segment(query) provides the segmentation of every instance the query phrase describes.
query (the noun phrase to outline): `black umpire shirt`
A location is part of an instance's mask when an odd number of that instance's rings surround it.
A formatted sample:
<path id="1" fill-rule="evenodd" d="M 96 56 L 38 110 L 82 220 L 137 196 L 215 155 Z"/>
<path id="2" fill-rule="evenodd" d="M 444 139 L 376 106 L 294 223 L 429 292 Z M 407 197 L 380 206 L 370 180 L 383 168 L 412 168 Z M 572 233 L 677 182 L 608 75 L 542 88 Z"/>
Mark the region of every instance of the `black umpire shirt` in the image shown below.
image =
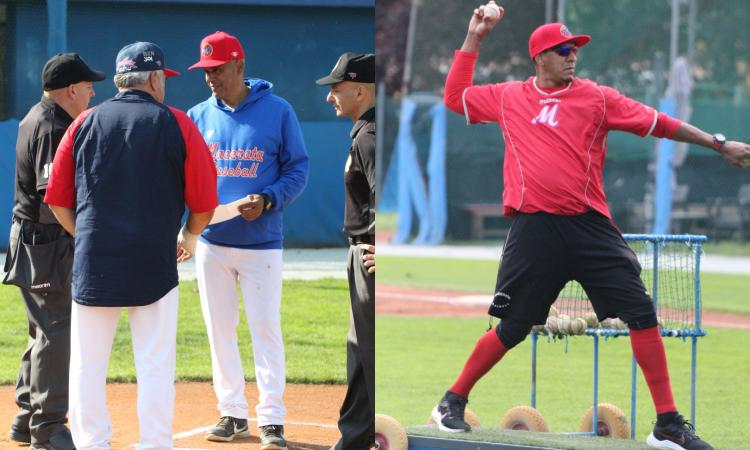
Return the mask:
<path id="1" fill-rule="evenodd" d="M 57 147 L 68 127 L 74 120 L 64 109 L 48 98 L 42 97 L 41 101 L 32 107 L 20 123 L 16 148 L 16 162 L 13 215 L 18 218 L 45 224 L 58 224 L 48 206 L 42 202 L 44 197 L 52 164 Z"/>
<path id="2" fill-rule="evenodd" d="M 360 117 L 351 130 L 350 135 L 353 141 L 345 167 L 345 207 L 344 232 L 350 237 L 366 235 L 374 236 L 375 230 L 375 109 L 371 108 Z"/>

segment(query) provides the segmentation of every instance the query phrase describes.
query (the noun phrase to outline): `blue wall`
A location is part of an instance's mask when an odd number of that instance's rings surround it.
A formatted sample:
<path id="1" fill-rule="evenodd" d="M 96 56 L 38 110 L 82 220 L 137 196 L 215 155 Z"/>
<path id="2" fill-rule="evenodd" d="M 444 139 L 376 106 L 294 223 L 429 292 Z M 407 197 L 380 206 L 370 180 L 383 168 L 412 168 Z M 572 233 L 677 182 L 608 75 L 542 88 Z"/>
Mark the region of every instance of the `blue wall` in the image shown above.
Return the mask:
<path id="1" fill-rule="evenodd" d="M 181 76 L 168 79 L 166 103 L 186 110 L 210 95 L 200 70 L 187 71 L 187 67 L 198 60 L 200 40 L 206 35 L 220 29 L 239 37 L 245 50 L 247 75 L 270 80 L 274 85 L 274 92 L 288 100 L 294 107 L 301 122 L 311 160 L 311 177 L 306 191 L 288 211 L 285 218 L 286 244 L 296 246 L 315 246 L 344 244 L 341 232 L 343 213 L 343 167 L 350 142 L 348 134 L 352 122 L 336 119 L 333 109 L 324 101 L 328 89 L 314 85 L 314 80 L 328 74 L 340 54 L 346 51 L 374 52 L 374 0 L 357 0 L 342 8 L 340 0 L 296 2 L 308 6 L 290 6 L 288 1 L 229 1 L 208 5 L 187 0 L 170 2 L 104 1 L 96 2 L 68 0 L 68 50 L 80 53 L 90 66 L 107 73 L 107 80 L 94 84 L 97 95 L 92 101 L 92 106 L 116 93 L 111 81 L 116 53 L 124 45 L 139 40 L 156 42 L 164 49 L 167 67 L 183 72 Z M 8 115 L 21 119 L 41 95 L 40 71 L 47 58 L 47 14 L 45 1 L 10 3 L 8 10 L 8 42 L 6 59 Z M 4 162 L 0 166 L 0 222 L 10 217 L 11 204 L 6 204 L 4 192 L 12 187 L 12 172 L 8 174 Z M 1 146 L 0 160 L 5 161 L 14 149 Z M 8 244 L 6 233 L 0 236 L 0 248 Z"/>

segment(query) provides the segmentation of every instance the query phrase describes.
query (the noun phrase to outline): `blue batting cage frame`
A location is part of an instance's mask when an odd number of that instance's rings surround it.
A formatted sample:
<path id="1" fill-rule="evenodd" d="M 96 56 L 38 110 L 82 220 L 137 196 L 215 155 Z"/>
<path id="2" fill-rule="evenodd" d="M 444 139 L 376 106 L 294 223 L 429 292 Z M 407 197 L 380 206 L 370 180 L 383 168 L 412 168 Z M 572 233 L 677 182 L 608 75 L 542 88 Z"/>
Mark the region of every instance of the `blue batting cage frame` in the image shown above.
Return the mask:
<path id="1" fill-rule="evenodd" d="M 686 338 L 691 338 L 691 391 L 690 420 L 695 426 L 695 407 L 697 372 L 696 368 L 697 358 L 697 339 L 706 335 L 706 331 L 701 328 L 701 306 L 700 267 L 703 243 L 708 239 L 703 235 L 630 234 L 624 234 L 624 239 L 629 242 L 647 242 L 652 244 L 653 256 L 652 300 L 656 309 L 659 301 L 659 265 L 660 245 L 669 242 L 682 242 L 694 247 L 695 254 L 693 271 L 694 295 L 694 324 L 692 328 L 684 329 L 660 329 L 661 335 Z M 599 341 L 601 337 L 629 336 L 629 329 L 587 328 L 584 334 L 594 338 L 593 385 L 593 401 L 592 432 L 586 432 L 570 433 L 597 436 L 598 425 L 599 354 Z M 630 438 L 635 440 L 636 428 L 637 365 L 634 355 L 631 362 L 631 399 Z M 537 397 L 536 392 L 537 345 L 539 333 L 532 330 L 531 335 L 532 352 L 531 383 L 531 407 L 536 408 Z"/>

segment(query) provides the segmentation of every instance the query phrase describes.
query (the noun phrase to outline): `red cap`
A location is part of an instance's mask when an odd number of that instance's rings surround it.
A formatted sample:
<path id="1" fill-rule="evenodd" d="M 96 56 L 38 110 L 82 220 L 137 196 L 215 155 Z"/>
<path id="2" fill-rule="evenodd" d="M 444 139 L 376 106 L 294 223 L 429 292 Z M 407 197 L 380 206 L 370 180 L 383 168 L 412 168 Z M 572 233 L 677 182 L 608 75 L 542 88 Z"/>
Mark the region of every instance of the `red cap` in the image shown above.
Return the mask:
<path id="1" fill-rule="evenodd" d="M 243 49 L 238 39 L 231 35 L 222 31 L 219 31 L 207 36 L 201 41 L 200 48 L 200 61 L 188 68 L 188 70 L 196 68 L 216 67 L 224 64 L 232 60 L 242 59 L 245 57 Z"/>
<path id="2" fill-rule="evenodd" d="M 532 32 L 529 41 L 529 52 L 531 59 L 543 51 L 551 48 L 565 42 L 573 41 L 579 47 L 584 46 L 590 42 L 591 38 L 589 35 L 573 35 L 565 25 L 561 23 L 549 23 L 539 27 Z"/>

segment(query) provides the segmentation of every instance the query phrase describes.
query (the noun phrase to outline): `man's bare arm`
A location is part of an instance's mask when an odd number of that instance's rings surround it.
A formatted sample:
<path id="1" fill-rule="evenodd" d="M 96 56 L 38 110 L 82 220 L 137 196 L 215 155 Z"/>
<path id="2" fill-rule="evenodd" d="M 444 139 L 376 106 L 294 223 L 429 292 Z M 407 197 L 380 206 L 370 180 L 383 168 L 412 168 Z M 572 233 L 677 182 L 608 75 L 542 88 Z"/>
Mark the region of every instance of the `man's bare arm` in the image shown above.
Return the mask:
<path id="1" fill-rule="evenodd" d="M 60 207 L 62 206 L 49 205 L 50 208 L 55 216 L 57 220 L 66 231 L 70 234 L 74 236 L 75 234 L 75 210 L 70 208 Z"/>
<path id="2" fill-rule="evenodd" d="M 713 149 L 713 136 L 710 134 L 686 122 L 682 122 L 672 137 L 674 141 L 685 142 L 702 146 Z M 727 141 L 718 151 L 723 157 L 733 165 L 743 168 L 750 164 L 750 145 L 742 142 L 734 141 Z"/>

